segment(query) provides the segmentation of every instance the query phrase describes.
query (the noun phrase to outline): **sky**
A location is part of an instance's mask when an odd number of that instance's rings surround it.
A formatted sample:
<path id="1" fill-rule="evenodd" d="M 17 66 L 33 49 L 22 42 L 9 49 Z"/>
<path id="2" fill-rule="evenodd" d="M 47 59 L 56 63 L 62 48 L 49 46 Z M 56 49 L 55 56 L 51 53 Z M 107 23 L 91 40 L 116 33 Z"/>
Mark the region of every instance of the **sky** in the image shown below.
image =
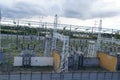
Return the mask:
<path id="1" fill-rule="evenodd" d="M 0 8 L 2 12 L 2 17 L 5 17 L 15 19 L 15 18 L 20 19 L 37 20 L 45 21 L 49 22 L 53 22 L 54 20 L 54 15 L 57 14 L 58 16 L 58 22 L 61 23 L 66 24 L 70 24 L 86 26 L 98 26 L 99 24 L 99 20 L 102 19 L 103 23 L 103 27 L 106 28 L 120 29 L 120 0 L 0 0 Z"/>

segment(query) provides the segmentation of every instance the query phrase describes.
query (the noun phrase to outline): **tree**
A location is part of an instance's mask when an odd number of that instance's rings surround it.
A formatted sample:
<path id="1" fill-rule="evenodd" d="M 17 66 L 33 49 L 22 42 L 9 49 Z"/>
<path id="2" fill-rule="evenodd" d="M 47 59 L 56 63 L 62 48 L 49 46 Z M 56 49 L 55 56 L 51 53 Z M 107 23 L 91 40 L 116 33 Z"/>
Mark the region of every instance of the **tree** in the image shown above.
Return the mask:
<path id="1" fill-rule="evenodd" d="M 115 38 L 118 39 L 120 39 L 120 33 L 118 32 L 115 33 Z"/>

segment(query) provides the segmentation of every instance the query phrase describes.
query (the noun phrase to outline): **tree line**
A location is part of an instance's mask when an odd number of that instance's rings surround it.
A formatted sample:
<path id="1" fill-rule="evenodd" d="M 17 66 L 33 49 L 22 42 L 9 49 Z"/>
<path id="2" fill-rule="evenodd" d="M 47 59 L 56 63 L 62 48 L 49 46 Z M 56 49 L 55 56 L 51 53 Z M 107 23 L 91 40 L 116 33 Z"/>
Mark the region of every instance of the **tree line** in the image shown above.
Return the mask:
<path id="1" fill-rule="evenodd" d="M 35 35 L 44 36 L 49 33 L 51 33 L 52 35 L 53 29 L 49 28 L 38 28 L 26 26 L 17 26 L 19 25 L 15 26 L 11 26 L 1 25 L 1 33 L 4 34 L 13 34 L 17 35 L 15 34 L 22 35 Z M 72 31 L 63 29 L 64 30 L 58 29 L 58 32 L 65 35 L 68 35 L 72 38 L 86 38 L 93 39 L 97 39 L 97 35 L 99 35 L 97 33 L 83 32 Z M 114 34 L 106 33 L 102 33 L 101 36 L 104 37 L 110 38 L 113 37 L 117 39 L 120 39 L 120 33 L 118 32 Z M 89 37 L 81 36 L 82 34 L 85 35 L 86 35 Z M 79 35 L 80 33 L 80 36 L 76 36 L 75 34 Z"/>

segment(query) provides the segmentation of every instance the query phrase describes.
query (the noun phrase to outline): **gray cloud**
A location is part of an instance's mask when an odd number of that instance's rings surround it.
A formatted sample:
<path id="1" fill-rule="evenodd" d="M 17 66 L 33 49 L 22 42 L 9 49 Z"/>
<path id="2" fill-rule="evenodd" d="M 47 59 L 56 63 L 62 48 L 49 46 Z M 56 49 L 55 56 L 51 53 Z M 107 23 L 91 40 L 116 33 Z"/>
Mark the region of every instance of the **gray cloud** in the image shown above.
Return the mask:
<path id="1" fill-rule="evenodd" d="M 93 13 L 91 17 L 91 18 L 94 17 L 98 17 L 102 18 L 107 17 L 111 17 L 116 16 L 120 14 L 120 11 L 115 10 L 117 11 L 113 10 L 109 11 L 108 9 L 108 11 L 96 12 Z"/>
<path id="2" fill-rule="evenodd" d="M 38 3 L 38 4 L 36 4 L 35 4 L 30 1 L 30 2 L 27 1 L 23 2 L 25 1 L 19 2 L 19 1 L 12 4 L 12 5 L 10 8 L 8 4 L 7 5 L 5 4 L 0 4 L 0 6 L 2 10 L 3 15 L 4 17 L 15 18 L 31 17 L 34 16 L 54 16 L 56 14 L 60 15 L 58 16 L 73 18 L 85 19 L 89 19 L 98 17 L 101 18 L 106 17 L 110 17 L 115 16 L 120 14 L 119 10 L 99 10 L 92 6 L 95 4 L 96 4 L 97 0 L 68 0 L 70 1 L 66 0 L 56 0 L 56 2 L 53 0 L 49 1 L 51 0 L 42 0 L 42 1 L 42 5 L 41 3 L 40 5 L 41 1 L 39 0 L 38 1 Z M 36 0 L 32 1 L 34 2 Z M 103 8 L 105 7 L 100 7 Z"/>
<path id="3" fill-rule="evenodd" d="M 3 14 L 1 14 L 5 17 L 14 18 L 20 18 L 32 16 L 39 15 L 44 15 L 44 9 L 42 8 L 38 8 L 39 6 L 27 4 L 28 3 L 18 3 L 13 6 L 15 7 L 9 7 L 11 8 L 4 6 L 1 7 L 2 11 Z"/>
<path id="4" fill-rule="evenodd" d="M 75 18 L 73 17 L 77 18 L 84 19 L 88 18 L 90 7 L 91 9 L 91 5 L 97 0 L 70 0 L 70 1 L 65 3 L 64 6 L 66 6 L 64 9 L 64 16 L 70 17 Z"/>
<path id="5" fill-rule="evenodd" d="M 104 10 L 105 7 L 109 7 L 103 4 L 102 3 L 100 7 L 99 4 L 97 7 L 92 5 L 96 5 L 96 2 L 98 5 L 97 0 L 70 0 L 70 1 L 65 3 L 64 5 L 66 6 L 64 10 L 64 15 L 62 16 L 75 18 L 84 19 L 98 18 L 111 17 L 116 16 L 120 14 L 120 9 L 118 10 L 115 9 L 113 5 L 113 9 L 107 10 L 108 9 Z M 97 8 L 98 7 L 100 8 Z"/>

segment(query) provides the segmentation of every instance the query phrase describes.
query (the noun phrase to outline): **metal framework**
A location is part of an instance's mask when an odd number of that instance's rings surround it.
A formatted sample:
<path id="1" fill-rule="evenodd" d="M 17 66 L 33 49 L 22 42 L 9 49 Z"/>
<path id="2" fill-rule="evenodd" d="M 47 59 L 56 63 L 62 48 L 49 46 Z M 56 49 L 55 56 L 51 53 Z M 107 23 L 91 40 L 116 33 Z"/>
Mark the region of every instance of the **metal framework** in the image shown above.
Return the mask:
<path id="1" fill-rule="evenodd" d="M 102 20 L 100 20 L 99 29 L 97 40 L 97 50 L 100 50 L 101 36 L 101 32 L 102 26 Z"/>
<path id="2" fill-rule="evenodd" d="M 0 35 L 1 33 L 1 18 L 2 20 L 1 13 L 1 8 L 0 11 Z M 1 43 L 1 34 L 0 36 L 0 45 Z"/>
<path id="3" fill-rule="evenodd" d="M 61 57 L 61 63 L 60 68 L 61 66 L 61 71 L 66 70 L 64 71 L 68 70 L 68 61 L 67 57 L 69 56 L 69 36 L 65 36 L 61 34 L 57 33 L 57 15 L 55 15 L 55 19 L 54 28 L 53 35 L 52 46 L 52 50 L 56 50 L 56 41 L 57 39 L 63 42 L 62 53 L 60 53 Z"/>
<path id="4" fill-rule="evenodd" d="M 68 70 L 68 61 L 67 61 L 67 57 L 69 56 L 69 36 L 65 36 L 58 33 L 53 33 L 53 38 L 55 38 L 55 42 L 56 42 L 56 39 L 58 39 L 63 42 L 62 53 L 59 54 L 61 55 L 61 70 Z M 53 43 L 55 43 L 53 42 Z M 53 45 L 54 45 L 54 44 Z"/>
<path id="5" fill-rule="evenodd" d="M 46 35 L 45 40 L 45 47 L 44 52 L 44 56 L 50 57 L 51 55 L 51 35 Z"/>

